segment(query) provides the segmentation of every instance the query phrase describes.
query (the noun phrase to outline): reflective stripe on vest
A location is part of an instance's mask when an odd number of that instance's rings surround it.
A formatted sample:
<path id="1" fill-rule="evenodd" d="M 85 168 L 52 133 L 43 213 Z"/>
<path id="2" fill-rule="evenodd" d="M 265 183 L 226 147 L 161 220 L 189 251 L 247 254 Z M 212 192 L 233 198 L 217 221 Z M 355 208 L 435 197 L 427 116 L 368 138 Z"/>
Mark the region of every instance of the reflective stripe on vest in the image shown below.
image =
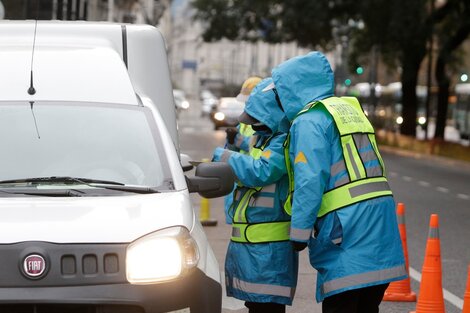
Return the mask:
<path id="1" fill-rule="evenodd" d="M 290 137 L 290 133 L 289 133 L 286 138 L 285 142 L 283 144 L 285 161 L 289 184 L 288 189 L 288 193 L 287 198 L 284 204 L 284 209 L 287 214 L 291 216 L 292 214 L 292 196 L 294 189 L 294 184 L 293 169 L 290 160 L 289 151 Z"/>
<path id="2" fill-rule="evenodd" d="M 244 140 L 244 137 L 250 137 L 249 144 L 248 142 L 249 147 L 249 151 L 240 150 L 240 153 L 245 154 L 250 154 L 251 156 L 251 152 L 253 148 L 253 143 L 251 139 L 253 136 L 255 132 L 250 125 L 242 123 L 239 123 L 239 132 L 240 136 L 235 144 L 236 147 L 240 148 Z"/>
<path id="3" fill-rule="evenodd" d="M 398 266 L 386 269 L 352 275 L 331 280 L 324 283 L 321 288 L 323 294 L 327 294 L 331 292 L 340 290 L 359 285 L 371 283 L 379 281 L 385 281 L 390 280 L 396 278 L 403 277 L 407 275 L 407 271 L 405 265 Z"/>
<path id="4" fill-rule="evenodd" d="M 276 188 L 275 183 L 264 187 L 250 188 L 243 188 L 237 187 L 234 193 L 234 198 L 237 202 L 232 203 L 236 206 L 232 224 L 232 235 L 231 240 L 235 242 L 244 243 L 252 243 L 275 242 L 289 240 L 290 221 L 279 221 L 256 223 L 249 223 L 246 216 L 246 211 L 248 207 L 264 207 L 270 209 L 274 209 L 275 205 L 274 197 Z M 259 159 L 266 145 L 268 144 L 272 137 L 270 137 L 259 147 L 253 148 L 250 154 L 254 159 Z M 271 192 L 272 196 L 265 196 Z"/>
<path id="5" fill-rule="evenodd" d="M 250 224 L 232 223 L 232 235 L 231 240 L 235 242 L 246 243 L 254 243 L 273 242 L 284 241 L 289 240 L 290 221 L 286 221 L 282 222 L 271 222 L 254 224 Z"/>
<path id="6" fill-rule="evenodd" d="M 249 293 L 253 293 L 262 295 L 283 296 L 281 297 L 293 298 L 295 293 L 295 288 L 290 287 L 286 286 L 275 285 L 254 283 L 241 280 L 237 278 L 233 278 L 232 283 L 233 288 Z"/>
<path id="7" fill-rule="evenodd" d="M 352 182 L 327 192 L 323 196 L 321 206 L 317 215 L 319 217 L 320 217 L 330 212 L 350 205 L 359 202 L 369 199 L 383 196 L 392 195 L 392 192 L 385 177 L 377 177 Z"/>
<path id="8" fill-rule="evenodd" d="M 305 113 L 321 103 L 332 116 L 340 135 L 343 155 L 344 159 L 330 166 L 330 179 L 335 179 L 334 188 L 324 193 L 321 206 L 317 216 L 320 217 L 330 212 L 361 201 L 378 197 L 392 195 L 385 174 L 384 164 L 377 147 L 373 128 L 364 113 L 357 99 L 352 97 L 332 97 L 309 104 L 296 115 L 298 116 Z M 289 194 L 285 206 L 286 211 L 291 211 L 293 193 L 295 189 L 292 166 L 289 157 L 289 147 L 290 137 L 288 136 L 284 145 L 284 151 L 286 158 L 286 164 L 289 175 Z M 334 176 L 347 172 L 346 176 L 338 178 Z"/>

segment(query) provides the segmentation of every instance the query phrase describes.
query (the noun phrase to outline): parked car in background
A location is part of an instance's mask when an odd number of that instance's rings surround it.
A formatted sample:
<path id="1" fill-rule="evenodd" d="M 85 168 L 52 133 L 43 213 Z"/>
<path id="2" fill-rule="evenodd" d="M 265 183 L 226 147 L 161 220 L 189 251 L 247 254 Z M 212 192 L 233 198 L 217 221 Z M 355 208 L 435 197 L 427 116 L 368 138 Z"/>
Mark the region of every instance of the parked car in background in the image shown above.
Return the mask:
<path id="1" fill-rule="evenodd" d="M 178 115 L 181 111 L 189 109 L 190 105 L 189 101 L 187 99 L 184 91 L 179 89 L 173 89 L 173 96 L 174 96 L 176 111 Z"/>
<path id="2" fill-rule="evenodd" d="M 244 103 L 239 101 L 234 97 L 222 97 L 219 101 L 211 116 L 211 120 L 213 121 L 215 131 L 221 127 L 230 127 L 235 126 L 239 123 L 238 118 L 244 109 Z"/>
<path id="3" fill-rule="evenodd" d="M 211 91 L 207 90 L 202 90 L 200 94 L 201 102 L 201 117 L 205 117 L 205 116 L 209 117 L 216 106 L 218 102 L 218 99 Z"/>

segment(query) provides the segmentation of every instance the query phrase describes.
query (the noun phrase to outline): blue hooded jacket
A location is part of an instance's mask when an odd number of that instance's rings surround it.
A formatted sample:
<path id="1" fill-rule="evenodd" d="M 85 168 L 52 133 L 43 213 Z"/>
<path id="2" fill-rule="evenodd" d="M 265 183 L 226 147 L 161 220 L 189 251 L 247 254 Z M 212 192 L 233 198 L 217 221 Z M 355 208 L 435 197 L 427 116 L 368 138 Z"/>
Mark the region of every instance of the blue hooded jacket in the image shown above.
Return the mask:
<path id="1" fill-rule="evenodd" d="M 250 199 L 244 213 L 248 224 L 257 224 L 275 222 L 288 222 L 291 218 L 284 210 L 283 206 L 287 196 L 288 180 L 286 173 L 283 144 L 288 134 L 280 130 L 286 131 L 289 124 L 280 107 L 275 100 L 275 95 L 272 89 L 265 89 L 272 84 L 272 78 L 267 78 L 259 83 L 252 91 L 244 109 L 248 114 L 268 127 L 270 131 L 256 132 L 259 138 L 255 146 L 262 149 L 258 158 L 251 156 L 220 148 L 215 149 L 213 160 L 226 162 L 231 165 L 238 179 L 238 184 L 236 189 L 232 214 L 241 201 L 242 196 L 253 187 L 262 187 Z M 285 241 L 277 241 L 258 243 L 251 243 L 231 241 L 227 251 L 225 266 L 226 284 L 227 295 L 249 302 L 270 302 L 290 305 L 293 299 L 297 282 L 298 257 L 287 237 Z M 237 223 L 238 214 L 233 220 Z"/>
<path id="2" fill-rule="evenodd" d="M 308 242 L 310 263 L 318 271 L 316 297 L 318 302 L 329 296 L 349 290 L 386 283 L 405 278 L 407 274 L 395 211 L 395 203 L 392 196 L 385 196 L 356 203 L 329 213 L 320 218 L 316 218 L 322 202 L 323 194 L 339 185 L 340 180 L 348 175 L 346 169 L 340 170 L 335 166 L 344 160 L 339 132 L 332 116 L 323 105 L 316 105 L 309 112 L 296 116 L 310 102 L 333 97 L 334 83 L 333 73 L 325 56 L 319 52 L 313 52 L 306 55 L 293 58 L 273 69 L 272 76 L 284 110 L 291 123 L 290 132 L 289 158 L 293 168 L 294 184 L 290 238 L 295 241 Z M 366 169 L 378 165 L 372 163 L 365 163 Z M 370 144 L 363 149 L 373 150 Z"/>

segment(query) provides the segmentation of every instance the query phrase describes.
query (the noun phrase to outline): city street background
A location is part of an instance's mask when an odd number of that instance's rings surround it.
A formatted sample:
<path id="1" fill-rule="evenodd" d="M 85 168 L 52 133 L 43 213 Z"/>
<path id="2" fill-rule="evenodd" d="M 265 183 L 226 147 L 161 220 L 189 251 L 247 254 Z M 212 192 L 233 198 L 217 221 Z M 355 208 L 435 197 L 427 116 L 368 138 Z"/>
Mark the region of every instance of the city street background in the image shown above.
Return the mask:
<path id="1" fill-rule="evenodd" d="M 404 203 L 406 208 L 407 241 L 410 265 L 411 289 L 419 295 L 419 283 L 428 231 L 430 214 L 435 213 L 439 215 L 441 248 L 442 274 L 446 313 L 460 313 L 462 308 L 467 275 L 467 267 L 470 260 L 470 251 L 469 247 L 470 229 L 467 224 L 470 219 L 470 164 L 459 161 L 421 155 L 383 146 L 381 148 L 390 182 L 396 201 Z M 208 118 L 200 116 L 200 104 L 198 100 L 192 100 L 189 110 L 181 112 L 179 119 L 179 131 L 181 151 L 189 155 L 195 160 L 210 159 L 214 148 L 225 143 L 225 133 L 223 129 L 214 131 L 212 122 Z M 321 313 L 321 305 L 316 303 L 314 296 L 316 274 L 309 264 L 306 250 L 300 253 L 299 281 L 293 305 L 286 310 L 290 313 Z M 210 210 L 211 218 L 217 220 L 217 226 L 203 227 L 218 260 L 223 277 L 225 254 L 232 228 L 225 223 L 222 198 L 210 199 Z M 394 302 L 382 302 L 380 309 L 384 313 L 408 312 L 416 309 L 416 303 Z M 248 313 L 242 302 L 224 295 L 223 304 L 223 313 Z M 192 194 L 193 204 L 198 214 L 201 198 L 196 194 Z M 194 176 L 194 169 L 186 174 Z"/>

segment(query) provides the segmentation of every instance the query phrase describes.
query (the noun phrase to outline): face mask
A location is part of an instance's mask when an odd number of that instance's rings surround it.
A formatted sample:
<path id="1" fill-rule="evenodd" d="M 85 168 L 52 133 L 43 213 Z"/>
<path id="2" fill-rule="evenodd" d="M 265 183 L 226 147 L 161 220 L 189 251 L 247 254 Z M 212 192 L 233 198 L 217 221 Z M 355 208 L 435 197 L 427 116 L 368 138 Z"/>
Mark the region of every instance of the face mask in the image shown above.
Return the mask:
<path id="1" fill-rule="evenodd" d="M 271 131 L 269 127 L 263 124 L 253 124 L 252 127 L 253 130 L 257 132 L 269 132 Z"/>

